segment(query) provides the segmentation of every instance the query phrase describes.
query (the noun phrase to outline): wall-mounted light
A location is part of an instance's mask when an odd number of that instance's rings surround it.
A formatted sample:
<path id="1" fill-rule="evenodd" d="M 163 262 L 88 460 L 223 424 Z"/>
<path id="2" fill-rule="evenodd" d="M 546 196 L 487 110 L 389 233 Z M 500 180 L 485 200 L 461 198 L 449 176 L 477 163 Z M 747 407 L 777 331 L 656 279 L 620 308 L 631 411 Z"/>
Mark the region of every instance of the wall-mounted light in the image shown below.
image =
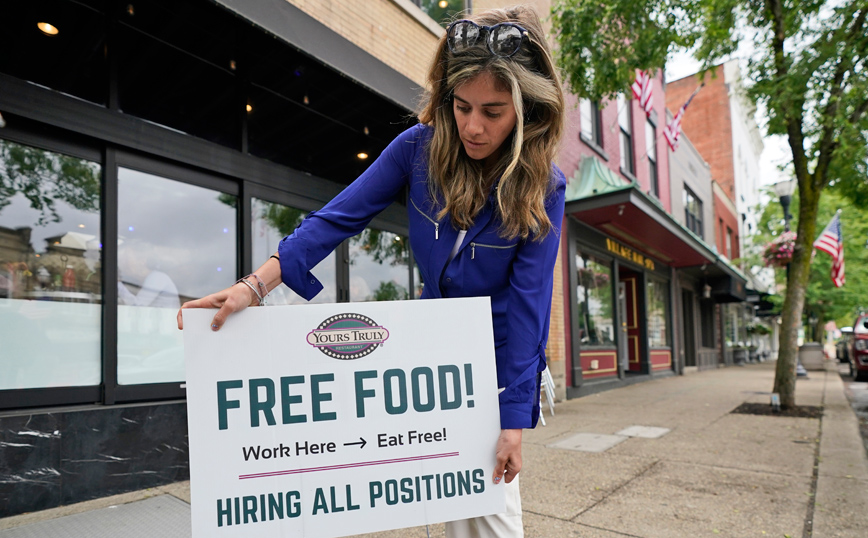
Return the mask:
<path id="1" fill-rule="evenodd" d="M 440 0 L 438 4 L 439 7 L 443 9 L 447 8 L 448 6 L 448 1 L 446 0 Z"/>
<path id="2" fill-rule="evenodd" d="M 625 206 L 622 204 L 618 206 L 618 216 L 622 216 L 623 215 Z"/>
<path id="3" fill-rule="evenodd" d="M 303 99 L 303 103 L 306 105 L 309 105 L 309 99 L 307 95 L 304 95 Z"/>
<path id="4" fill-rule="evenodd" d="M 59 34 L 59 29 L 49 23 L 45 22 L 38 22 L 37 25 L 38 29 L 46 35 L 51 36 L 55 36 Z"/>
<path id="5" fill-rule="evenodd" d="M 0 128 L 4 128 L 6 125 L 5 119 L 3 117 L 1 113 L 0 116 Z"/>
<path id="6" fill-rule="evenodd" d="M 230 60 L 229 65 L 230 69 L 234 71 L 235 71 L 237 67 L 236 62 L 235 60 Z"/>
<path id="7" fill-rule="evenodd" d="M 368 154 L 364 152 L 361 152 L 357 154 L 357 158 L 358 158 L 361 160 L 365 160 L 368 158 Z"/>
<path id="8" fill-rule="evenodd" d="M 248 113 L 252 112 L 253 108 L 252 105 L 248 103 L 246 106 L 246 110 Z"/>
<path id="9" fill-rule="evenodd" d="M 363 130 L 364 135 L 369 135 L 369 129 L 366 125 L 365 127 L 364 125 Z"/>
<path id="10" fill-rule="evenodd" d="M 135 14 L 134 6 L 132 4 L 128 4 L 126 8 L 126 11 L 129 16 L 134 16 Z"/>
<path id="11" fill-rule="evenodd" d="M 711 295 L 712 287 L 706 283 L 703 287 L 703 289 L 702 294 L 703 298 L 707 299 L 711 298 Z"/>

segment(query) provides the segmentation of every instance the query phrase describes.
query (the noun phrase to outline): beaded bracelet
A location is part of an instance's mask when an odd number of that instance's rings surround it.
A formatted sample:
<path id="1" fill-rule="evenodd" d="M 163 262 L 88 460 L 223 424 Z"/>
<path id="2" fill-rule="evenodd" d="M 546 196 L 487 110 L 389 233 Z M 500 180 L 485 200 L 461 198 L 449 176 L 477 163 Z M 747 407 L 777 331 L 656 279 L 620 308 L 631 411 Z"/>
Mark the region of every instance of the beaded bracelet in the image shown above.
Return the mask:
<path id="1" fill-rule="evenodd" d="M 252 290 L 259 301 L 259 306 L 264 306 L 264 299 L 259 293 L 254 285 L 249 282 L 246 278 L 242 278 L 235 282 L 237 283 L 243 283 L 247 286 Z"/>

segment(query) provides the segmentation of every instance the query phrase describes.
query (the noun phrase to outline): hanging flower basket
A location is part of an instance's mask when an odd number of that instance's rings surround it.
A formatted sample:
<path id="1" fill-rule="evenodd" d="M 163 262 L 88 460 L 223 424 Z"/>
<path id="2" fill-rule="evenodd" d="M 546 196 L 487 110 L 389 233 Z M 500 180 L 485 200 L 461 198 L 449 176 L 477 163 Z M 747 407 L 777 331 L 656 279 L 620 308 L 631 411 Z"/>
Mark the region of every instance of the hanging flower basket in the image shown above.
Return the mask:
<path id="1" fill-rule="evenodd" d="M 796 237 L 796 232 L 788 231 L 783 233 L 778 237 L 766 245 L 763 252 L 763 258 L 765 266 L 774 267 L 784 267 L 792 261 Z"/>

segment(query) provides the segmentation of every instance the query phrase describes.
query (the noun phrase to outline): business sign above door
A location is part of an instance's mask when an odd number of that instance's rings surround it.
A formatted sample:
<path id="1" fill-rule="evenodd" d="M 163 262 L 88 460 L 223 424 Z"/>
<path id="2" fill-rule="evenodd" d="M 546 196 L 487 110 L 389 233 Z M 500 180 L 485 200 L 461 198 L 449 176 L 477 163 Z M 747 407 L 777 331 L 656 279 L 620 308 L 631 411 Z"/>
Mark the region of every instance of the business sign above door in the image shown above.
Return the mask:
<path id="1" fill-rule="evenodd" d="M 214 310 L 184 310 L 193 538 L 212 538 L 304 536 L 326 538 L 421 525 L 502 512 L 505 508 L 504 491 L 491 481 L 500 426 L 490 303 L 488 298 L 308 305 L 250 309 L 232 317 L 218 333 L 209 329 Z"/>
<path id="2" fill-rule="evenodd" d="M 606 247 L 608 251 L 624 259 L 637 264 L 649 270 L 655 270 L 655 264 L 653 260 L 647 257 L 631 248 L 609 238 L 606 238 Z"/>

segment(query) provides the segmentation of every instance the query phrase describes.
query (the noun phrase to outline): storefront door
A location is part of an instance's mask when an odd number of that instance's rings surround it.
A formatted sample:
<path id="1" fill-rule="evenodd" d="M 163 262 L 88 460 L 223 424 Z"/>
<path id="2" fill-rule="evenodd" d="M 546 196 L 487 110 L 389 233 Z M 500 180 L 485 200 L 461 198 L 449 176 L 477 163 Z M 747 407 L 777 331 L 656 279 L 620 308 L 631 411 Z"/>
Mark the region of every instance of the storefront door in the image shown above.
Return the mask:
<path id="1" fill-rule="evenodd" d="M 624 307 L 626 314 L 623 318 L 626 322 L 626 344 L 627 366 L 624 371 L 641 373 L 641 360 L 644 344 L 641 337 L 641 324 L 644 317 L 640 315 L 640 301 L 639 292 L 643 289 L 641 285 L 641 274 L 635 271 L 621 267 L 619 271 L 619 284 L 624 286 Z"/>
<path id="2" fill-rule="evenodd" d="M 628 346 L 629 342 L 628 333 L 627 306 L 626 291 L 627 283 L 623 281 L 618 282 L 618 319 L 620 322 L 618 346 L 618 357 L 619 367 L 621 371 L 625 371 L 629 370 L 629 353 Z"/>

